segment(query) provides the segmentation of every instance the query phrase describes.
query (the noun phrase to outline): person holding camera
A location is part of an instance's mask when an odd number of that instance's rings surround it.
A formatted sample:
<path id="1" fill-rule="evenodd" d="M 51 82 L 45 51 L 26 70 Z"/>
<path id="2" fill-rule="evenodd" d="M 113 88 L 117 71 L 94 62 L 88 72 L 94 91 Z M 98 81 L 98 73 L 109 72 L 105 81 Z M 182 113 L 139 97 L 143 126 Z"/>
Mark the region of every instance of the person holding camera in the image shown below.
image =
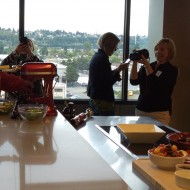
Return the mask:
<path id="1" fill-rule="evenodd" d="M 133 85 L 139 85 L 140 89 L 140 92 L 137 103 L 135 113 L 138 116 L 149 116 L 159 121 L 164 124 L 168 125 L 170 121 L 170 118 L 172 110 L 172 96 L 173 90 L 177 80 L 178 70 L 175 66 L 171 64 L 171 61 L 174 57 L 176 50 L 175 45 L 172 39 L 168 38 L 163 38 L 156 44 L 154 49 L 156 61 L 150 64 L 145 54 L 141 53 L 141 59 L 132 60 L 133 62 L 130 75 L 130 83 Z M 138 62 L 142 64 L 141 68 L 138 71 L 137 66 Z"/>
<path id="2" fill-rule="evenodd" d="M 24 37 L 20 39 L 20 42 L 14 51 L 5 58 L 1 63 L 1 65 L 11 65 L 9 66 L 16 65 L 22 65 L 27 62 L 44 62 L 38 58 L 34 53 L 34 45 L 32 41 L 26 37 Z"/>
<path id="3" fill-rule="evenodd" d="M 44 62 L 38 58 L 34 53 L 34 45 L 32 41 L 26 37 L 24 37 L 20 39 L 20 42 L 14 51 L 5 58 L 1 63 L 1 65 L 10 65 L 8 66 L 12 67 L 12 65 L 22 65 L 27 62 Z M 43 89 L 42 91 L 43 86 L 42 85 L 42 81 L 40 80 L 38 80 L 34 82 L 33 89 L 33 93 L 37 94 L 38 95 L 42 95 L 43 93 Z"/>
<path id="4" fill-rule="evenodd" d="M 97 43 L 98 43 L 99 47 L 98 51 L 94 54 L 89 64 L 89 79 L 87 89 L 87 95 L 90 97 L 89 104 L 92 109 L 94 115 L 98 116 L 113 115 L 115 114 L 114 105 L 114 99 L 115 101 L 113 87 L 114 83 L 121 80 L 120 75 L 120 71 L 121 71 L 128 68 L 128 63 L 123 63 L 119 65 L 116 69 L 112 70 L 111 68 L 111 64 L 109 60 L 109 56 L 111 56 L 117 49 L 117 47 L 120 41 L 118 37 L 114 34 L 110 32 L 107 32 L 100 36 Z"/>

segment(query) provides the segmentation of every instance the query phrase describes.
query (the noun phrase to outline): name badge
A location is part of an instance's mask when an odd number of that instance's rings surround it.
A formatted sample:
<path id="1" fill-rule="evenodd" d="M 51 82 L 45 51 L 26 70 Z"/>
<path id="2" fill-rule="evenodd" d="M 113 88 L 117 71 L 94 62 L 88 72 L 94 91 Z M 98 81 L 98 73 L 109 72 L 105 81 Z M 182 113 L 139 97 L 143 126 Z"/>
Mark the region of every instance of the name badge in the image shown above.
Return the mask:
<path id="1" fill-rule="evenodd" d="M 156 74 L 157 78 L 158 77 L 162 74 L 162 71 L 157 71 Z"/>

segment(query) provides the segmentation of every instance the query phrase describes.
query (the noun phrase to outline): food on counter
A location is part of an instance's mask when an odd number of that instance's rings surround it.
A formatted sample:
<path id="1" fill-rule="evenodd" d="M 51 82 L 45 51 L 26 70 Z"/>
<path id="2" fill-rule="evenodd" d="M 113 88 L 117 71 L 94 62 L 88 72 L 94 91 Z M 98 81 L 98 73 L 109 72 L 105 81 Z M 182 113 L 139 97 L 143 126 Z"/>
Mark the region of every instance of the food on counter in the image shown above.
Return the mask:
<path id="1" fill-rule="evenodd" d="M 174 170 L 177 164 L 183 164 L 185 161 L 188 155 L 188 153 L 187 152 L 183 150 L 179 150 L 177 146 L 168 144 L 160 144 L 160 145 L 154 148 L 148 150 L 148 155 L 151 162 L 160 169 L 169 170 Z"/>
<path id="2" fill-rule="evenodd" d="M 43 112 L 41 112 L 43 111 L 38 108 L 34 109 L 35 108 L 30 108 L 32 109 L 28 108 L 30 109 L 26 110 L 25 115 L 26 118 L 31 121 L 37 120 L 42 117 Z"/>
<path id="3" fill-rule="evenodd" d="M 180 138 L 176 141 L 181 142 L 190 142 L 190 137 L 188 137 L 184 138 L 186 137 L 182 137 Z"/>
<path id="4" fill-rule="evenodd" d="M 159 156 L 170 157 L 181 157 L 185 155 L 189 155 L 188 154 L 186 151 L 182 150 L 178 150 L 178 147 L 176 145 L 164 144 L 160 144 L 160 145 L 156 147 L 149 150 L 152 153 Z"/>
<path id="5" fill-rule="evenodd" d="M 0 101 L 0 114 L 6 114 L 10 112 L 11 111 L 12 111 L 14 105 L 14 101 L 12 101 L 6 100 L 8 101 L 4 100 L 2 101 Z"/>
<path id="6" fill-rule="evenodd" d="M 166 139 L 168 139 L 170 143 L 175 145 L 179 148 L 177 149 L 187 150 L 185 151 L 190 150 L 190 132 L 181 132 L 179 133 L 170 133 L 166 135 Z"/>

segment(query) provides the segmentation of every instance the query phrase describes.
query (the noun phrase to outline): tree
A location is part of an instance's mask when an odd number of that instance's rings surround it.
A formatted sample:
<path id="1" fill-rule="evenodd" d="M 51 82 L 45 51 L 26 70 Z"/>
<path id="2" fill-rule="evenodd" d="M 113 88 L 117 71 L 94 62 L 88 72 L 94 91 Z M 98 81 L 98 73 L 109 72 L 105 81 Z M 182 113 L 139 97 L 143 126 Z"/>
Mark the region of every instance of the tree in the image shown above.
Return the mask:
<path id="1" fill-rule="evenodd" d="M 72 63 L 68 64 L 68 65 L 66 69 L 66 78 L 67 82 L 76 82 L 78 80 L 79 76 L 78 72 L 77 71 L 76 65 Z"/>

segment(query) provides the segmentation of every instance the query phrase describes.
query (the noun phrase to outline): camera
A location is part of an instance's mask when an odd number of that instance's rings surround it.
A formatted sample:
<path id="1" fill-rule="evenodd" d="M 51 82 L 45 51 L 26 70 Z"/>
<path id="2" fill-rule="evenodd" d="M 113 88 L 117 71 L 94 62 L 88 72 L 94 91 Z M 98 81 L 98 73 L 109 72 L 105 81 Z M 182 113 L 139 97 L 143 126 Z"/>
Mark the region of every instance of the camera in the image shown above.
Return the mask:
<path id="1" fill-rule="evenodd" d="M 132 53 L 129 55 L 130 60 L 132 61 L 136 61 L 142 59 L 141 55 L 145 55 L 144 56 L 147 60 L 149 57 L 149 51 L 147 49 L 143 49 L 141 50 L 136 50 Z"/>
<path id="2" fill-rule="evenodd" d="M 27 37 L 24 37 L 20 38 L 20 43 L 24 43 L 27 44 L 28 40 L 28 38 Z"/>

